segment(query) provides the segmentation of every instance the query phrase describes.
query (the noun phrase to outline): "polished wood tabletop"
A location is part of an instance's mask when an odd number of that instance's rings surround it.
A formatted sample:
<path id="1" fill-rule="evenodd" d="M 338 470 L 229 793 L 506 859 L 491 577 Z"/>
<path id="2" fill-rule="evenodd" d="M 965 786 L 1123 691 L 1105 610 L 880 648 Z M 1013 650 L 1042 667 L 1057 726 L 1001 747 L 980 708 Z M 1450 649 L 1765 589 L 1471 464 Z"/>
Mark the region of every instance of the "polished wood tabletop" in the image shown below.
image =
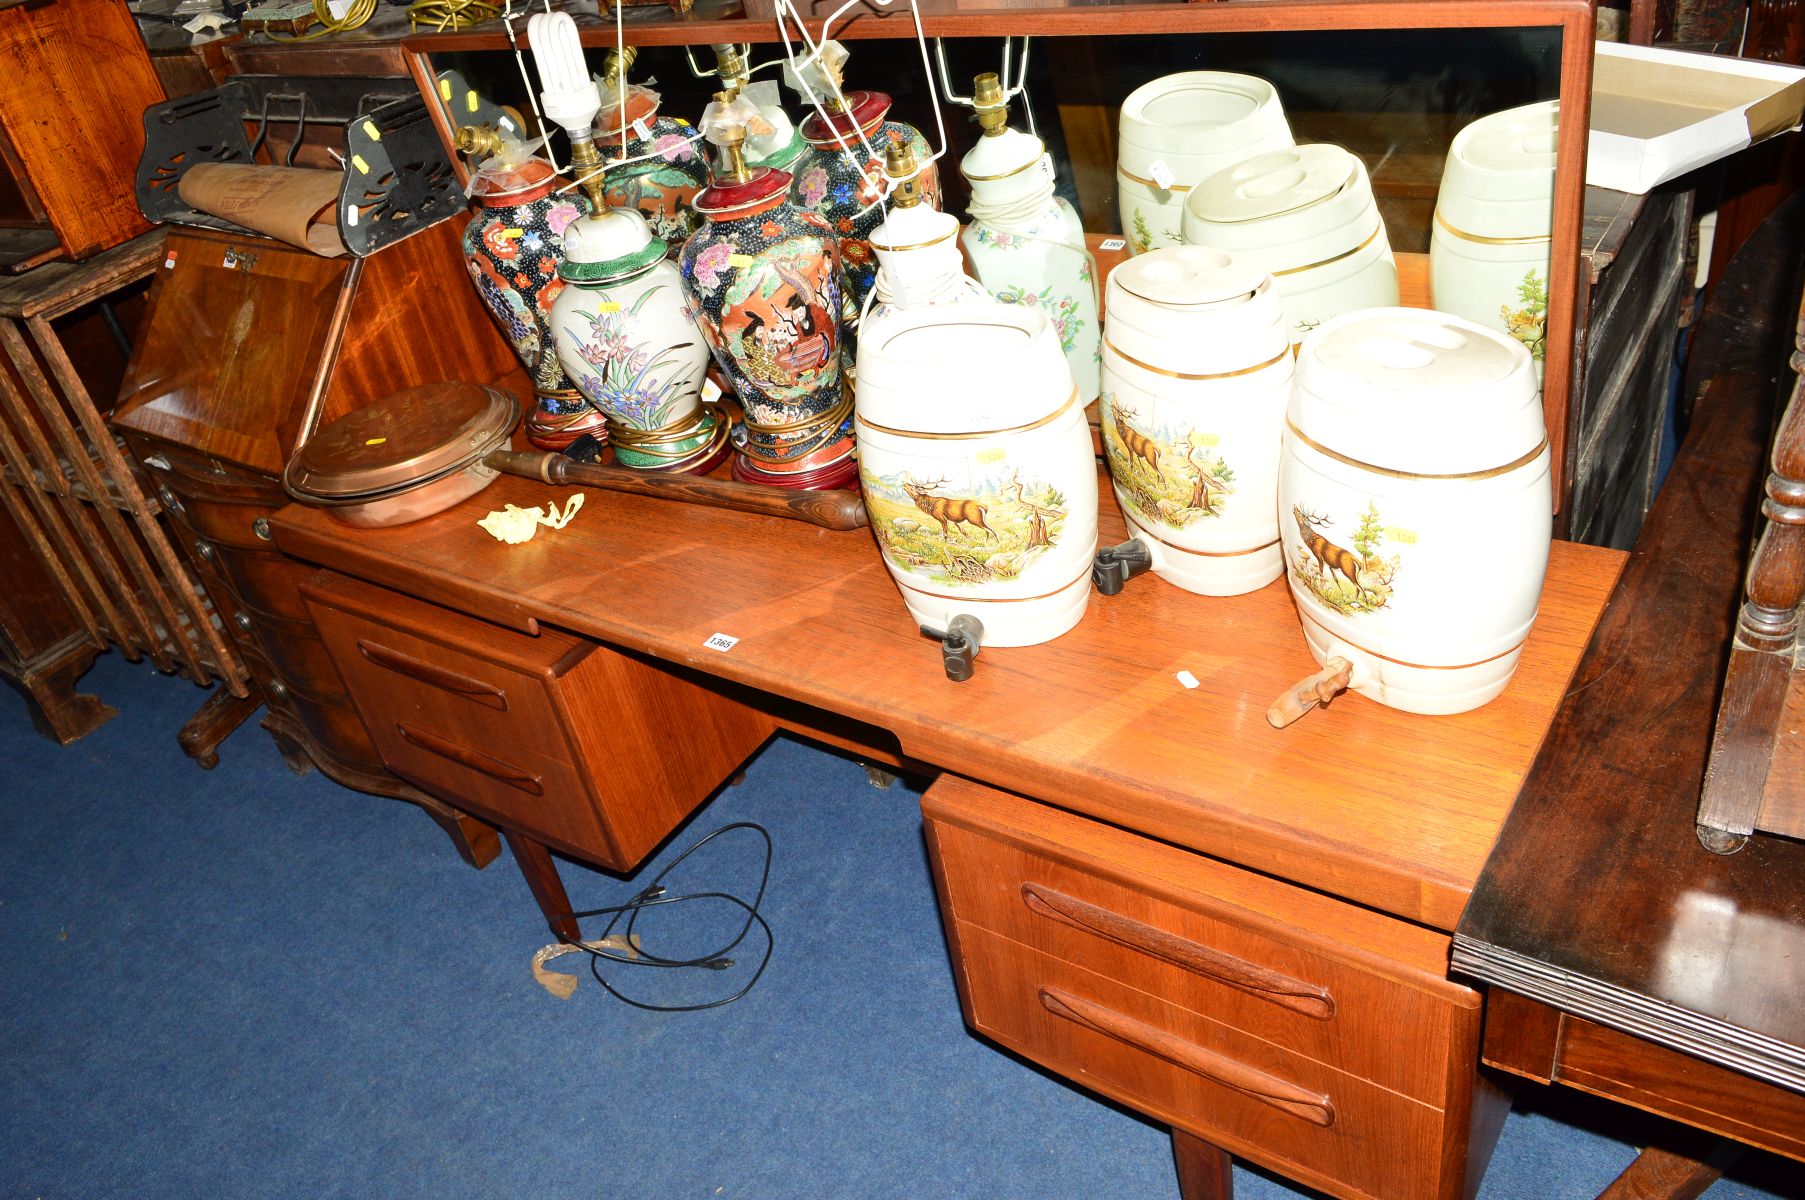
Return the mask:
<path id="1" fill-rule="evenodd" d="M 1269 727 L 1264 711 L 1280 691 L 1314 669 L 1283 580 L 1242 598 L 1201 598 L 1146 575 L 1115 598 L 1096 596 L 1078 629 L 1042 647 L 984 650 L 970 682 L 947 681 L 936 644 L 917 633 L 867 531 L 836 533 L 794 523 L 592 490 L 573 524 L 512 547 L 493 540 L 476 521 L 509 502 L 528 508 L 566 499 L 570 491 L 503 476 L 475 498 L 420 523 L 384 530 L 352 530 L 323 512 L 290 505 L 274 519 L 277 543 L 291 554 L 521 630 L 553 625 L 890 731 L 905 756 L 1442 929 L 1452 929 L 1598 617 L 1624 556 L 1614 551 L 1556 543 L 1536 628 L 1509 690 L 1479 711 L 1447 718 L 1404 714 L 1351 694 L 1283 732 Z M 1104 485 L 1104 541 L 1121 540 L 1122 522 Z M 726 652 L 706 646 L 715 633 L 738 639 Z M 1175 677 L 1184 670 L 1199 682 L 1189 690 Z"/>

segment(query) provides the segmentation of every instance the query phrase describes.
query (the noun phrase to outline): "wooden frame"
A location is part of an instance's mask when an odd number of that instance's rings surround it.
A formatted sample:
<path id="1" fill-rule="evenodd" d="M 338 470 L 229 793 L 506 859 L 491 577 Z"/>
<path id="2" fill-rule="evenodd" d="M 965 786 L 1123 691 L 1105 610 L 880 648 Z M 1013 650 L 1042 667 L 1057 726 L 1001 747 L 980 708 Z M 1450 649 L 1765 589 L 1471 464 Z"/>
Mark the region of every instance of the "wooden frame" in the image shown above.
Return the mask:
<path id="1" fill-rule="evenodd" d="M 1442 0 L 1246 0 L 1183 4 L 1099 4 L 1073 0 L 972 11 L 944 11 L 932 0 L 923 0 L 922 28 L 930 38 L 1245 33 L 1346 29 L 1355 30 L 1557 28 L 1562 35 L 1559 92 L 1564 116 L 1558 137 L 1543 403 L 1552 450 L 1556 507 L 1561 509 L 1573 466 L 1569 419 L 1575 387 L 1575 324 L 1581 284 L 1579 262 L 1594 30 L 1592 5 L 1585 0 L 1489 0 L 1487 4 Z M 773 43 L 780 38 L 774 21 L 748 18 L 740 0 L 701 0 L 684 16 L 646 9 L 624 15 L 624 40 L 639 46 L 672 46 L 730 42 Z M 478 30 L 409 36 L 401 40 L 402 53 L 448 148 L 453 132 L 435 96 L 433 53 L 510 50 L 506 32 L 493 25 Z M 834 36 L 845 39 L 913 38 L 914 26 L 905 9 L 862 13 L 835 26 Z M 611 19 L 577 17 L 585 47 L 611 48 L 615 35 Z M 809 20 L 810 34 L 819 34 L 822 22 Z"/>

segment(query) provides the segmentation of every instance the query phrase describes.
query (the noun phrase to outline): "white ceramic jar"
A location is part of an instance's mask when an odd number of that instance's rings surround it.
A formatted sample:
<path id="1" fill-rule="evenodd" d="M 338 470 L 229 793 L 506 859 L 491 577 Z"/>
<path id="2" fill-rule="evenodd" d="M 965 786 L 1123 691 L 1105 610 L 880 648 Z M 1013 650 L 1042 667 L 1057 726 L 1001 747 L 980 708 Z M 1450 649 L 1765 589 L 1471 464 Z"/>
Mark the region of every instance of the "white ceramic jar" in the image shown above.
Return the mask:
<path id="1" fill-rule="evenodd" d="M 1472 122 L 1457 134 L 1447 155 L 1429 247 L 1433 306 L 1510 334 L 1527 346 L 1539 364 L 1543 357 L 1550 257 L 1559 101 L 1548 101 L 1495 113 Z"/>
<path id="2" fill-rule="evenodd" d="M 1208 595 L 1237 595 L 1269 584 L 1284 571 L 1276 505 L 1281 432 L 1292 385 L 1293 359 L 1276 290 L 1268 273 L 1215 249 L 1187 246 L 1151 251 L 1116 268 L 1109 276 L 1103 354 L 1102 434 L 1115 493 L 1130 532 L 1147 546 L 1155 573 L 1186 590 Z"/>
<path id="3" fill-rule="evenodd" d="M 962 159 L 960 169 L 971 189 L 970 222 L 959 237 L 979 284 L 996 300 L 1038 306 L 1052 323 L 1085 405 L 1097 399 L 1099 392 L 1099 304 L 1093 259 L 1086 246 L 1082 222 L 1070 204 L 1056 194 L 1052 161 L 1039 137 L 1006 126 L 1008 112 L 995 76 L 980 76 L 973 91 L 985 133 Z"/>
<path id="4" fill-rule="evenodd" d="M 1078 624 L 1091 597 L 1091 564 L 1097 550 L 1096 464 L 1085 416 L 1053 328 L 1036 308 L 983 301 L 892 313 L 860 339 L 856 407 L 861 486 L 874 534 L 914 621 L 943 630 L 956 615 L 969 614 L 983 623 L 983 646 L 1024 646 L 1051 640 Z"/>
<path id="5" fill-rule="evenodd" d="M 575 220 L 564 230 L 565 260 L 558 268 L 565 284 L 551 307 L 550 321 L 559 363 L 587 400 L 604 415 L 620 466 L 696 473 L 713 468 L 728 451 L 728 422 L 703 405 L 701 389 L 711 352 L 690 311 L 677 266 L 666 257 L 665 242 L 653 235 L 643 214 L 629 208 L 610 208 Z"/>
<path id="6" fill-rule="evenodd" d="M 1130 254 L 1180 243 L 1183 206 L 1188 192 L 1199 182 L 1222 169 L 1263 154 L 1293 146 L 1293 139 L 1275 88 L 1266 81 L 1249 75 L 1195 70 L 1166 76 L 1140 86 L 1126 98 L 1120 112 L 1117 178 L 1120 221 Z"/>
<path id="7" fill-rule="evenodd" d="M 1428 310 L 1399 308 L 1351 313 L 1326 322 L 1302 344 L 1281 459 L 1279 498 L 1287 574 L 1309 648 L 1319 663 L 1337 655 L 1353 663 L 1352 688 L 1396 709 L 1427 714 L 1460 713 L 1488 702 L 1507 686 L 1536 616 L 1551 540 L 1550 456 L 1531 356 L 1519 342 L 1471 321 Z"/>
<path id="8" fill-rule="evenodd" d="M 1191 191 L 1184 204 L 1183 241 L 1224 250 L 1273 274 L 1285 311 L 1290 340 L 1297 345 L 1310 330 L 1338 314 L 1362 308 L 1396 306 L 1399 302 L 1396 265 L 1365 167 L 1358 157 L 1338 146 L 1314 143 L 1253 158 L 1210 176 Z"/>

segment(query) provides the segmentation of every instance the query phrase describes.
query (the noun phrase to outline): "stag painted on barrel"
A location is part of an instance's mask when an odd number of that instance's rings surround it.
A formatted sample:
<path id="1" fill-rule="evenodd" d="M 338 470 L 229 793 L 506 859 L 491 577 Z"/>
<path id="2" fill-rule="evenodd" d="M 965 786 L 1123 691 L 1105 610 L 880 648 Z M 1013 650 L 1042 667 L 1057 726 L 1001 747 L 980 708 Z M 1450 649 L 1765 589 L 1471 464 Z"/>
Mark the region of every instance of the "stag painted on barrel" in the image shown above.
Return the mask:
<path id="1" fill-rule="evenodd" d="M 994 542 L 998 536 L 986 523 L 987 507 L 974 499 L 937 495 L 934 490 L 948 485 L 944 477 L 936 481 L 920 483 L 905 475 L 902 485 L 903 489 L 917 507 L 940 525 L 943 540 L 949 536 L 949 527 L 955 528 L 962 524 L 982 529 Z"/>
<path id="2" fill-rule="evenodd" d="M 1129 456 L 1130 464 L 1136 459 L 1144 460 L 1151 470 L 1162 480 L 1166 478 L 1160 466 L 1161 444 L 1154 439 L 1137 431 L 1129 424 L 1129 420 L 1136 419 L 1138 414 L 1117 401 L 1110 406 L 1112 421 L 1118 437 Z"/>
<path id="3" fill-rule="evenodd" d="M 1297 577 L 1321 600 L 1342 612 L 1373 611 L 1387 606 L 1390 594 L 1390 581 L 1396 569 L 1396 559 L 1389 564 L 1371 554 L 1371 545 L 1381 534 L 1376 507 L 1370 510 L 1354 540 L 1366 556 L 1330 541 L 1321 530 L 1332 523 L 1326 515 L 1293 504 L 1292 511 L 1303 542 L 1295 563 Z M 1353 589 L 1351 597 L 1339 584 L 1338 577 Z"/>

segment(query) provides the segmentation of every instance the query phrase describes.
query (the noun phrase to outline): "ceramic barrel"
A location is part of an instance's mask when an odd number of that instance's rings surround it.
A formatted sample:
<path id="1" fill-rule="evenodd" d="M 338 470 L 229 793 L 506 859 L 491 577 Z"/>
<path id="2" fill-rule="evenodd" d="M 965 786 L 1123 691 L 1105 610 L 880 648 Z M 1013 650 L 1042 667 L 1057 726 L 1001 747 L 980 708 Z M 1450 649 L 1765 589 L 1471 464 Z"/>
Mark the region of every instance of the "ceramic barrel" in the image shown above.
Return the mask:
<path id="1" fill-rule="evenodd" d="M 1550 457 L 1531 357 L 1519 342 L 1473 322 L 1424 309 L 1394 309 L 1357 312 L 1327 322 L 1303 342 L 1285 433 L 1278 488 L 1287 574 L 1309 649 L 1319 663 L 1338 655 L 1353 663 L 1352 688 L 1390 707 L 1425 714 L 1457 713 L 1479 707 L 1506 688 L 1535 619 L 1551 541 Z"/>
<path id="2" fill-rule="evenodd" d="M 1456 135 L 1447 157 L 1435 213 L 1430 248 L 1432 302 L 1436 308 L 1505 332 L 1525 343 L 1539 364 L 1543 356 L 1552 227 L 1554 169 L 1559 117 L 1558 100 L 1498 112 L 1470 123 Z"/>
<path id="3" fill-rule="evenodd" d="M 1135 257 L 1109 275 L 1103 350 L 1102 434 L 1115 493 L 1131 534 L 1148 546 L 1155 573 L 1186 590 L 1208 595 L 1236 595 L 1265 586 L 1284 571 L 1276 507 L 1281 432 L 1292 385 L 1293 359 L 1276 290 L 1268 274 L 1225 253 L 1204 247 L 1174 247 Z"/>
<path id="4" fill-rule="evenodd" d="M 1361 308 L 1396 306 L 1399 302 L 1396 265 L 1365 167 L 1359 158 L 1337 145 L 1313 144 L 1263 155 L 1214 174 L 1192 190 L 1185 203 L 1183 237 L 1188 244 L 1214 246 L 1273 274 L 1285 312 L 1291 342 L 1297 345 L 1310 330 L 1335 315 Z"/>
<path id="5" fill-rule="evenodd" d="M 869 327 L 860 343 L 857 427 L 861 485 L 874 534 L 914 621 L 939 630 L 960 613 L 981 621 L 983 646 L 1024 646 L 1048 641 L 1073 628 L 1083 616 L 1091 593 L 1090 568 L 1098 545 L 1096 468 L 1087 423 L 1056 335 L 1043 313 L 1023 306 L 982 301 L 896 312 Z"/>
<path id="6" fill-rule="evenodd" d="M 1166 76 L 1140 86 L 1126 98 L 1120 113 L 1117 177 L 1120 218 L 1130 255 L 1180 243 L 1183 205 L 1191 187 L 1218 171 L 1252 157 L 1293 146 L 1293 138 L 1273 85 L 1254 76 L 1195 70 Z"/>

